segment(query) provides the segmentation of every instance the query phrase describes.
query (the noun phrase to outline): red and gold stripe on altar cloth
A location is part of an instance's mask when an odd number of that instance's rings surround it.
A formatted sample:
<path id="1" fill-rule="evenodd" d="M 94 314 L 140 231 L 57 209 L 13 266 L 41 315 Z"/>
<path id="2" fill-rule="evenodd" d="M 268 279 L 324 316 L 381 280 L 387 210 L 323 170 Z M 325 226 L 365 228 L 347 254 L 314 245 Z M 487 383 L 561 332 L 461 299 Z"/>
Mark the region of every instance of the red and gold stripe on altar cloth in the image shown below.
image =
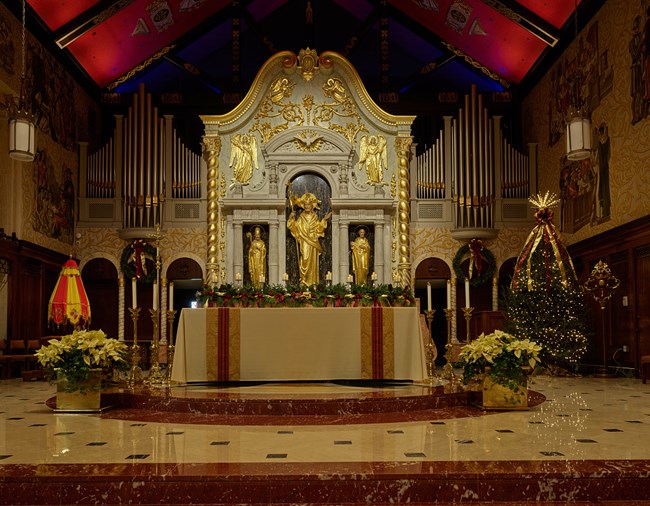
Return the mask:
<path id="1" fill-rule="evenodd" d="M 365 307 L 360 309 L 361 359 L 361 369 L 362 379 L 394 379 L 394 314 L 392 308 L 374 307 Z"/>
<path id="2" fill-rule="evenodd" d="M 241 337 L 240 308 L 208 308 L 206 312 L 206 364 L 208 381 L 238 381 L 240 377 L 240 343 Z"/>

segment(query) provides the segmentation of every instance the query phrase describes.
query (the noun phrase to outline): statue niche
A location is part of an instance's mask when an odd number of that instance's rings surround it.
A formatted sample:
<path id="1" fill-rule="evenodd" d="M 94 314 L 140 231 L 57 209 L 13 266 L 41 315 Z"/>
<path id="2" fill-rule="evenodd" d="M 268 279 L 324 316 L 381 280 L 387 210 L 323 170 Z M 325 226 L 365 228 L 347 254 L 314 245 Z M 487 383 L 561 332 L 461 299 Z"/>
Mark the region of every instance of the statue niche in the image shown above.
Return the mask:
<path id="1" fill-rule="evenodd" d="M 290 284 L 316 284 L 325 280 L 326 272 L 331 272 L 332 266 L 332 227 L 328 225 L 331 214 L 331 190 L 326 180 L 314 173 L 303 173 L 294 178 L 289 184 L 287 190 L 287 202 L 286 271 L 288 275 Z M 313 213 L 311 226 L 306 224 L 307 214 Z M 310 229 L 309 237 L 305 237 L 306 229 Z M 306 273 L 314 268 L 317 272 Z M 320 244 L 320 254 L 316 251 Z M 317 255 L 312 258 L 305 258 L 311 255 Z M 307 265 L 312 261 L 314 262 L 311 266 Z M 303 268 L 301 273 L 301 263 Z"/>

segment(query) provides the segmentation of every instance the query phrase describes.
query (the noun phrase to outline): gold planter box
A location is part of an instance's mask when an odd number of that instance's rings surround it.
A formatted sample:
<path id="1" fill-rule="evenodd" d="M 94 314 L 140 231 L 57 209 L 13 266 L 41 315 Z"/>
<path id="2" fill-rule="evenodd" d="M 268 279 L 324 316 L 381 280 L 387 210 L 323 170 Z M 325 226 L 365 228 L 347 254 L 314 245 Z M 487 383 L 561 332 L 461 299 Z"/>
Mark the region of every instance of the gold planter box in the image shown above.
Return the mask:
<path id="1" fill-rule="evenodd" d="M 98 370 L 92 374 L 85 384 L 84 392 L 77 390 L 73 392 L 65 392 L 68 385 L 67 378 L 59 373 L 57 379 L 56 412 L 97 412 L 101 411 L 101 377 L 102 371 Z"/>
<path id="2" fill-rule="evenodd" d="M 488 410 L 524 410 L 528 409 L 528 397 L 527 384 L 520 385 L 517 392 L 503 385 L 496 383 L 487 375 L 483 380 L 482 403 L 482 408 Z"/>

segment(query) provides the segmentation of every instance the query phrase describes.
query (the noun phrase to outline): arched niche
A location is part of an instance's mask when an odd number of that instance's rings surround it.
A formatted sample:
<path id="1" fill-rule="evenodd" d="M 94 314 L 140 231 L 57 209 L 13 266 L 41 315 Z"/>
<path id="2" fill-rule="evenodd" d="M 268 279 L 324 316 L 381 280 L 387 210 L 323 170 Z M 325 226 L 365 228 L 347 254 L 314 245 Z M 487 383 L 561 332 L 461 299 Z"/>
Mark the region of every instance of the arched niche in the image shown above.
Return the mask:
<path id="1" fill-rule="evenodd" d="M 118 274 L 117 269 L 110 260 L 103 258 L 94 258 L 85 263 L 81 271 L 81 275 L 91 308 L 91 329 L 102 329 L 109 337 L 118 338 L 118 332 L 119 297 Z"/>

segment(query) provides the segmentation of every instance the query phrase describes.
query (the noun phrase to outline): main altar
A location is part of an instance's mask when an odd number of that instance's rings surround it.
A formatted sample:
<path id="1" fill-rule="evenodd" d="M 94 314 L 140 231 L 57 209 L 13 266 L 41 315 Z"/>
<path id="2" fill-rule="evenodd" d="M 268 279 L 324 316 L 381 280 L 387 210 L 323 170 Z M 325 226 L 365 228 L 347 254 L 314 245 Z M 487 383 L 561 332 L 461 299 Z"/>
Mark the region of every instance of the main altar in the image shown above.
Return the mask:
<path id="1" fill-rule="evenodd" d="M 184 309 L 180 316 L 172 376 L 172 380 L 181 383 L 205 382 L 301 380 L 306 381 L 341 380 L 405 380 L 420 381 L 426 379 L 426 365 L 417 307 L 279 308 L 252 308 L 212 307 L 199 309 Z"/>

